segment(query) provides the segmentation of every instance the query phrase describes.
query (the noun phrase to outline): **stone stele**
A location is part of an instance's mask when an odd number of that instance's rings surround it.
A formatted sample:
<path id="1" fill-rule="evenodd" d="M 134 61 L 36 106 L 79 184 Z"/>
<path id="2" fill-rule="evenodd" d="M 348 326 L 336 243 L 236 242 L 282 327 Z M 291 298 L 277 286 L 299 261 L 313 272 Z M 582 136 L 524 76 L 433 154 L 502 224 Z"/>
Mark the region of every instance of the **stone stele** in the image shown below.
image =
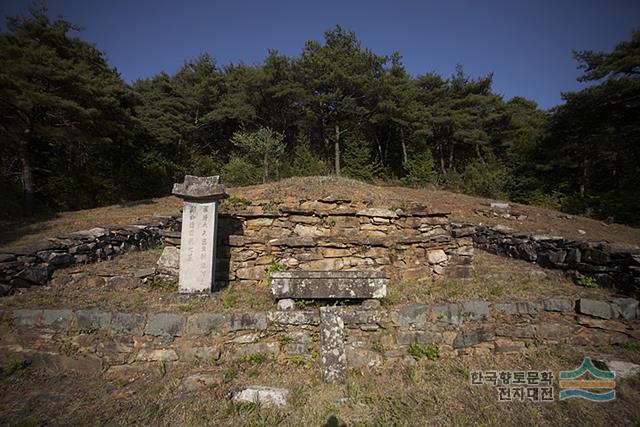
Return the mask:
<path id="1" fill-rule="evenodd" d="M 184 200 L 182 223 L 179 278 L 179 292 L 186 293 L 211 292 L 215 274 L 215 261 L 218 201 L 227 197 L 224 186 L 219 184 L 219 176 L 199 177 L 187 175 L 183 183 L 175 183 L 172 193 Z"/>
<path id="2" fill-rule="evenodd" d="M 344 380 L 347 366 L 344 339 L 344 322 L 341 315 L 343 310 L 339 307 L 320 307 L 320 316 L 321 364 L 324 381 L 328 383 Z"/>

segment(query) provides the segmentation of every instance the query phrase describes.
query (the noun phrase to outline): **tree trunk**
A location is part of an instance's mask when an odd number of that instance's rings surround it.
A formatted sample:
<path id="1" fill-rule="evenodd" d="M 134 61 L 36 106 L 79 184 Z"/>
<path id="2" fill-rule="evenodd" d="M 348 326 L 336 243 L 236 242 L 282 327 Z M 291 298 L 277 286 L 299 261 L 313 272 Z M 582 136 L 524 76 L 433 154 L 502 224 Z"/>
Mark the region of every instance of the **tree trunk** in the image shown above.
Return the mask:
<path id="1" fill-rule="evenodd" d="M 264 170 L 263 171 L 263 183 L 265 183 L 267 182 L 268 174 L 268 152 L 269 151 L 265 150 L 263 160 L 263 166 Z"/>
<path id="2" fill-rule="evenodd" d="M 449 159 L 449 170 L 453 169 L 454 153 L 454 143 L 453 140 L 450 144 Z"/>
<path id="3" fill-rule="evenodd" d="M 612 175 L 614 180 L 614 188 L 616 189 L 620 189 L 620 178 L 618 172 L 618 171 L 620 164 L 619 159 L 620 157 L 618 152 L 614 152 L 614 158 L 612 163 L 613 165 Z"/>
<path id="4" fill-rule="evenodd" d="M 407 157 L 407 150 L 405 141 L 404 136 L 404 131 L 401 127 L 401 136 L 402 156 L 402 161 L 403 167 L 407 162 L 408 158 Z"/>
<path id="5" fill-rule="evenodd" d="M 482 165 L 486 166 L 486 163 L 484 159 L 481 154 L 480 147 L 477 143 L 475 146 L 475 148 L 476 154 L 478 158 Z"/>
<path id="6" fill-rule="evenodd" d="M 340 130 L 338 125 L 336 125 L 335 128 L 335 170 L 336 176 L 340 176 L 341 175 L 340 164 Z"/>
<path id="7" fill-rule="evenodd" d="M 378 152 L 379 158 L 381 163 L 385 163 L 383 161 L 383 151 L 382 146 L 380 142 L 380 140 L 377 134 L 374 135 L 375 139 L 378 150 Z"/>
<path id="8" fill-rule="evenodd" d="M 588 160 L 584 159 L 582 163 L 582 178 L 580 184 L 580 188 L 579 193 L 584 212 L 588 210 L 588 205 L 586 199 L 587 190 L 588 182 Z"/>
<path id="9" fill-rule="evenodd" d="M 387 132 L 387 137 L 385 141 L 384 154 L 384 163 L 387 163 L 388 159 L 389 148 L 391 139 L 391 133 L 389 132 Z"/>
<path id="10" fill-rule="evenodd" d="M 322 140 L 324 145 L 324 149 L 325 157 L 327 160 L 327 165 L 331 164 L 330 163 L 330 143 L 327 130 L 327 120 L 324 114 L 320 116 L 321 126 L 320 131 Z"/>
<path id="11" fill-rule="evenodd" d="M 439 142 L 438 144 L 439 160 L 441 172 L 443 176 L 446 175 L 446 168 L 444 154 L 444 148 L 442 142 Z"/>
<path id="12" fill-rule="evenodd" d="M 21 165 L 21 174 L 23 190 L 23 207 L 25 216 L 33 216 L 34 200 L 34 184 L 33 171 L 30 158 L 28 137 L 26 137 L 19 142 L 19 153 Z"/>

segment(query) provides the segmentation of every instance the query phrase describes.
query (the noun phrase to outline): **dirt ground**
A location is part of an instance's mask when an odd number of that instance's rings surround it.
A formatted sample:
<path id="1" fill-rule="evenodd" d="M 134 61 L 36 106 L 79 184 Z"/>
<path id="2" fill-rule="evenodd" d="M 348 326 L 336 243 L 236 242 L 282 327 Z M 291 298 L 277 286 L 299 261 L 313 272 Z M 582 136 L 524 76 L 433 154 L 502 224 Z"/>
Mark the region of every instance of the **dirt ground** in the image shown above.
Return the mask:
<path id="1" fill-rule="evenodd" d="M 502 224 L 518 230 L 562 236 L 568 238 L 604 241 L 636 247 L 640 246 L 640 229 L 616 224 L 607 225 L 603 222 L 583 217 L 564 214 L 556 211 L 512 203 L 510 211 L 526 215 L 526 219 L 520 220 L 488 217 L 475 213 L 479 209 L 487 209 L 492 200 L 439 190 L 417 189 L 387 186 L 376 186 L 349 179 L 332 177 L 307 177 L 287 179 L 268 184 L 228 189 L 230 195 L 250 200 L 253 204 L 296 203 L 300 200 L 316 200 L 329 195 L 361 202 L 366 201 L 377 207 L 398 207 L 414 202 L 424 204 L 436 210 L 451 212 L 451 218 L 478 224 Z M 75 231 L 99 226 L 124 225 L 151 218 L 155 215 L 176 214 L 180 212 L 181 201 L 173 196 L 87 210 L 60 213 L 51 218 L 41 218 L 28 222 L 0 223 L 0 251 L 9 251 L 22 248 L 46 238 L 69 234 Z"/>
<path id="2" fill-rule="evenodd" d="M 602 349 L 590 351 L 564 347 L 546 348 L 533 346 L 524 354 L 510 355 L 466 356 L 454 359 L 387 360 L 381 367 L 350 372 L 344 384 L 325 384 L 321 381 L 319 367 L 307 362 L 288 360 L 250 360 L 208 363 L 185 368 L 153 366 L 143 371 L 134 371 L 118 376 L 82 376 L 77 374 L 54 372 L 33 368 L 5 369 L 0 379 L 0 424 L 16 426 L 155 425 L 161 426 L 238 425 L 267 426 L 416 426 L 470 425 L 499 426 L 545 425 L 556 426 L 637 425 L 640 421 L 640 382 L 638 378 L 616 380 L 616 400 L 604 404 L 577 399 L 559 401 L 557 377 L 560 370 L 574 370 L 585 356 L 600 358 Z M 470 385 L 470 371 L 528 370 L 551 371 L 554 376 L 554 402 L 498 402 L 498 389 L 490 385 Z M 250 384 L 289 389 L 288 404 L 284 409 L 234 402 L 228 398 L 231 393 Z M 639 362 L 639 351 L 615 347 L 603 350 L 608 357 Z M 206 375 L 208 380 L 187 388 L 184 379 L 195 374 Z"/>

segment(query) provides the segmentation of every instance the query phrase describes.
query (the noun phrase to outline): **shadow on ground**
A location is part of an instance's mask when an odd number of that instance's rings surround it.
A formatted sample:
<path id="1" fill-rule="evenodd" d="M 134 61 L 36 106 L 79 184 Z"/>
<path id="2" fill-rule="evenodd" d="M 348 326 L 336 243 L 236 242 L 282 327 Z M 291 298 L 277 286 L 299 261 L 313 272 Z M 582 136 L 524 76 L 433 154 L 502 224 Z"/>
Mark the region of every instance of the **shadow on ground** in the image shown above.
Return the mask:
<path id="1" fill-rule="evenodd" d="M 126 207 L 131 207 L 143 205 L 150 205 L 154 204 L 154 200 L 152 199 L 142 199 L 144 200 L 125 201 L 121 201 L 118 203 L 119 207 L 125 208 Z"/>
<path id="2" fill-rule="evenodd" d="M 33 234 L 46 232 L 47 230 L 51 228 L 51 223 L 47 222 L 60 217 L 57 213 L 50 212 L 29 218 L 22 218 L 12 221 L 0 221 L 0 246 L 4 246 L 14 241 L 27 234 Z"/>

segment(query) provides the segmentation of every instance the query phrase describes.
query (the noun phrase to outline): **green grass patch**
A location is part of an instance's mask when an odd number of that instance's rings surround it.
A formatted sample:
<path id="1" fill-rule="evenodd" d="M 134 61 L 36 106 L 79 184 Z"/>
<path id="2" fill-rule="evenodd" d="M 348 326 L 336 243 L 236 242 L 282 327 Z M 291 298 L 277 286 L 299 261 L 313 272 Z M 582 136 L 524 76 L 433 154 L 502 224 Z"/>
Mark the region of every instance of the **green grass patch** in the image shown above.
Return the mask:
<path id="1" fill-rule="evenodd" d="M 238 301 L 238 295 L 234 292 L 230 290 L 226 293 L 225 293 L 222 299 L 223 306 L 225 309 L 229 309 L 235 307 Z"/>
<path id="2" fill-rule="evenodd" d="M 178 282 L 174 279 L 163 277 L 157 275 L 150 278 L 148 282 L 152 289 L 156 289 L 173 292 L 177 291 L 179 287 Z"/>
<path id="3" fill-rule="evenodd" d="M 374 340 L 372 343 L 372 349 L 376 352 L 380 354 L 384 354 L 385 350 L 385 348 L 381 341 L 379 340 Z"/>
<path id="4" fill-rule="evenodd" d="M 576 279 L 576 283 L 581 286 L 588 288 L 597 288 L 598 284 L 597 280 L 593 277 L 585 275 L 578 274 Z"/>
<path id="5" fill-rule="evenodd" d="M 301 366 L 306 364 L 306 358 L 301 354 L 295 354 L 290 357 L 291 362 L 295 364 L 296 365 Z"/>
<path id="6" fill-rule="evenodd" d="M 272 273 L 277 272 L 283 271 L 285 267 L 284 266 L 283 264 L 276 262 L 274 262 L 265 269 L 267 277 L 267 283 L 269 286 L 270 282 L 270 277 Z"/>
<path id="7" fill-rule="evenodd" d="M 439 348 L 434 344 L 430 344 L 425 346 L 415 343 L 409 345 L 408 351 L 411 356 L 417 360 L 426 357 L 430 360 L 435 360 L 439 358 Z"/>
<path id="8" fill-rule="evenodd" d="M 258 352 L 252 354 L 245 358 L 245 362 L 246 361 L 252 364 L 262 364 L 268 361 L 270 358 L 268 354 L 260 352 Z"/>
<path id="9" fill-rule="evenodd" d="M 281 345 L 286 345 L 292 342 L 293 340 L 293 338 L 291 336 L 287 335 L 279 335 L 277 338 L 278 343 Z"/>
<path id="10" fill-rule="evenodd" d="M 20 377 L 24 376 L 28 367 L 30 363 L 26 361 L 22 360 L 10 360 L 3 369 L 3 373 L 5 377 L 12 377 L 10 376 Z"/>
<path id="11" fill-rule="evenodd" d="M 629 341 L 619 342 L 618 346 L 624 349 L 636 352 L 640 352 L 640 340 L 627 340 Z"/>
<path id="12" fill-rule="evenodd" d="M 232 365 L 225 369 L 223 373 L 223 383 L 227 383 L 231 381 L 236 378 L 240 374 L 240 370 L 238 366 L 234 365 Z"/>

